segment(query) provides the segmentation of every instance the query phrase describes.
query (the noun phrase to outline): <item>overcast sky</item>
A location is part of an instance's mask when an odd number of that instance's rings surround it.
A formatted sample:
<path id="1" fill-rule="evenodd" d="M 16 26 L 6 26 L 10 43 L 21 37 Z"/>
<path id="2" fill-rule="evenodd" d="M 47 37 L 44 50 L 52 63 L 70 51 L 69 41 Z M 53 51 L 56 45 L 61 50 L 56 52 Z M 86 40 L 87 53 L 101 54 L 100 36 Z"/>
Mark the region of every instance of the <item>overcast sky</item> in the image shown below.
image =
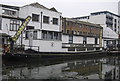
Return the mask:
<path id="1" fill-rule="evenodd" d="M 62 15 L 65 17 L 76 17 L 89 15 L 90 13 L 100 11 L 108 11 L 112 12 L 116 14 L 118 14 L 118 4 L 119 0 L 0 0 L 0 4 L 4 4 L 17 6 L 21 6 L 32 3 L 37 2 L 38 2 L 43 5 L 49 8 L 54 7 L 60 12 L 62 12 Z"/>

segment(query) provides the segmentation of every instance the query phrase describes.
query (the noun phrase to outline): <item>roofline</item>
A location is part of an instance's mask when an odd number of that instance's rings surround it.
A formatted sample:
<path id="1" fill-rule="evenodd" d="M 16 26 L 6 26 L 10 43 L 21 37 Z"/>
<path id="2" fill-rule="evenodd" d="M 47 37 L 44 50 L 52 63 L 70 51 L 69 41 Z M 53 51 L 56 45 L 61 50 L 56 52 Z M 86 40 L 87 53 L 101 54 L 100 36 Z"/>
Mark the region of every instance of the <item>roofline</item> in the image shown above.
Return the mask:
<path id="1" fill-rule="evenodd" d="M 85 18 L 91 17 L 89 16 L 83 16 L 81 17 L 75 17 L 71 19 L 74 19 Z"/>
<path id="2" fill-rule="evenodd" d="M 89 13 L 92 15 L 98 13 L 109 13 L 115 16 L 120 17 L 120 16 L 109 11 L 99 11 L 101 12 L 97 12 Z"/>
<path id="3" fill-rule="evenodd" d="M 46 6 L 42 5 L 44 7 L 44 9 L 54 12 L 62 14 L 61 12 L 58 11 L 57 12 L 56 11 L 50 10 L 51 8 L 47 8 Z M 21 9 L 22 7 L 31 6 L 36 8 L 39 8 L 39 7 L 36 7 L 31 5 L 32 4 L 34 3 L 27 4 L 21 7 Z M 38 2 L 34 2 L 39 4 Z M 40 5 L 41 5 L 41 4 Z M 55 8 L 55 7 L 54 8 Z"/>
<path id="4" fill-rule="evenodd" d="M 63 19 L 65 19 L 69 21 L 76 22 L 84 24 L 92 25 L 96 27 L 103 28 L 103 27 L 98 24 L 90 23 L 91 22 L 80 21 L 76 19 L 63 17 Z"/>
<path id="5" fill-rule="evenodd" d="M 98 13 L 109 13 L 120 18 L 120 16 L 111 12 L 107 11 L 102 11 L 98 12 L 89 13 L 91 14 L 87 16 L 76 17 L 72 19 L 78 19 L 83 18 L 87 17 L 86 18 L 90 16 L 91 15 Z"/>
<path id="6" fill-rule="evenodd" d="M 19 10 L 20 7 L 16 6 L 7 5 L 3 4 L 0 4 L 0 6 L 13 9 L 18 10 Z"/>

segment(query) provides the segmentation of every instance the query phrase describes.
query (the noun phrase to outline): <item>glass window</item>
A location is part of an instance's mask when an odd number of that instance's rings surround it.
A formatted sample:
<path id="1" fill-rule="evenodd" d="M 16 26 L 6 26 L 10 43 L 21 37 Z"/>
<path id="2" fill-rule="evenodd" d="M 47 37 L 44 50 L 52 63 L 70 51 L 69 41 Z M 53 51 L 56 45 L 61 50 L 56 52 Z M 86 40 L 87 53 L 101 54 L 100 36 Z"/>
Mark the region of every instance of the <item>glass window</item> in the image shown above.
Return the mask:
<path id="1" fill-rule="evenodd" d="M 2 14 L 9 15 L 16 16 L 16 11 L 9 10 L 3 9 L 2 12 Z"/>
<path id="2" fill-rule="evenodd" d="M 43 23 L 45 23 L 49 24 L 49 17 L 47 16 L 43 16 Z"/>
<path id="3" fill-rule="evenodd" d="M 49 31 L 47 36 L 49 40 L 50 39 L 53 39 L 53 32 L 51 32 Z"/>
<path id="4" fill-rule="evenodd" d="M 20 21 L 16 20 L 10 20 L 10 31 L 17 31 L 20 25 Z"/>
<path id="5" fill-rule="evenodd" d="M 54 39 L 57 40 L 58 38 L 58 33 L 56 32 L 54 32 Z"/>
<path id="6" fill-rule="evenodd" d="M 29 33 L 30 32 L 26 31 L 25 36 L 26 39 L 28 39 L 28 35 Z"/>
<path id="7" fill-rule="evenodd" d="M 53 24 L 58 25 L 58 18 L 53 18 Z"/>
<path id="8" fill-rule="evenodd" d="M 87 44 L 87 37 L 83 37 L 83 44 Z"/>
<path id="9" fill-rule="evenodd" d="M 37 39 L 37 31 L 33 31 L 33 39 Z"/>
<path id="10" fill-rule="evenodd" d="M 42 31 L 42 37 L 43 39 L 47 39 L 47 31 Z"/>
<path id="11" fill-rule="evenodd" d="M 99 39 L 95 38 L 95 44 L 98 44 L 98 40 Z"/>
<path id="12" fill-rule="evenodd" d="M 32 14 L 32 21 L 37 21 L 38 23 L 39 19 L 39 15 L 35 14 Z"/>
<path id="13" fill-rule="evenodd" d="M 73 36 L 71 34 L 69 37 L 69 43 L 73 43 Z"/>

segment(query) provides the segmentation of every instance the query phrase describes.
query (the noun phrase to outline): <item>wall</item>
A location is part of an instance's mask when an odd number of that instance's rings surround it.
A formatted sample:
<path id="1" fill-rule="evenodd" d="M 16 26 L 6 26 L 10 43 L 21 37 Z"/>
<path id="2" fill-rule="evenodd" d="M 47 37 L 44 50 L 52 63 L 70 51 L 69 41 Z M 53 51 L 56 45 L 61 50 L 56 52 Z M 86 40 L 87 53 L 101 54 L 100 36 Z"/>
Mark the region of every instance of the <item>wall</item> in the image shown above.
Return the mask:
<path id="1" fill-rule="evenodd" d="M 39 40 L 33 40 L 34 44 L 33 46 L 38 46 L 39 48 L 39 51 L 42 52 L 66 52 L 67 50 L 62 48 L 62 44 L 61 41 L 53 41 Z M 25 40 L 27 41 L 24 41 L 24 44 L 28 46 L 29 44 L 29 40 Z M 37 51 L 38 49 L 37 47 L 33 49 Z M 27 47 L 26 48 L 27 50 Z"/>
<path id="2" fill-rule="evenodd" d="M 62 35 L 62 43 L 69 43 L 69 36 L 67 35 Z"/>
<path id="3" fill-rule="evenodd" d="M 12 37 L 15 35 L 16 31 L 10 31 L 10 19 L 4 18 L 2 18 L 2 33 L 5 33 L 11 36 Z M 17 39 L 17 44 L 19 44 L 20 46 L 21 41 L 21 37 L 19 37 L 18 41 Z"/>
<path id="4" fill-rule="evenodd" d="M 87 37 L 87 44 L 95 44 L 95 38 L 89 37 Z"/>
<path id="5" fill-rule="evenodd" d="M 61 31 L 61 30 L 60 26 L 61 28 L 60 24 L 61 26 L 60 22 L 60 18 L 61 14 L 59 13 L 48 10 L 43 9 L 30 6 L 27 6 L 20 8 L 20 13 L 19 11 L 20 17 L 25 18 L 27 18 L 25 17 L 29 15 L 32 16 L 32 12 L 34 14 L 38 14 L 39 16 L 39 22 L 34 22 L 34 21 L 29 23 L 30 26 L 35 26 L 35 29 L 41 29 L 41 11 L 43 13 L 42 16 L 42 17 L 45 16 L 49 16 L 50 18 L 50 23 L 48 24 L 42 23 L 42 30 L 56 31 Z M 59 20 L 58 25 L 53 25 L 51 21 L 53 17 L 58 18 L 58 22 Z M 42 19 L 43 21 L 43 18 Z"/>
<path id="6" fill-rule="evenodd" d="M 79 36 L 73 36 L 73 43 L 76 43 L 83 44 L 83 37 Z"/>
<path id="7" fill-rule="evenodd" d="M 106 15 L 102 14 L 100 15 L 91 15 L 89 21 L 90 22 L 96 24 L 98 24 L 102 25 L 106 24 Z"/>

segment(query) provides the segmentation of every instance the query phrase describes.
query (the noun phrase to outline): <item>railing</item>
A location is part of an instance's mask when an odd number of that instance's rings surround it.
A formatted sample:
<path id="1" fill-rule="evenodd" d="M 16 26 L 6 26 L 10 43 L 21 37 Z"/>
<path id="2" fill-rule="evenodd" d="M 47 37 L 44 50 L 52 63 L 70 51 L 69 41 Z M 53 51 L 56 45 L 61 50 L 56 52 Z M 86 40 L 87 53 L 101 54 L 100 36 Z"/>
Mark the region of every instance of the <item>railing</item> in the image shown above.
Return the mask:
<path id="1" fill-rule="evenodd" d="M 39 46 L 33 46 L 25 45 L 25 48 L 28 49 L 32 49 L 39 52 Z"/>
<path id="2" fill-rule="evenodd" d="M 73 43 L 75 44 L 66 43 L 62 43 L 62 47 L 99 47 L 99 44 L 77 44 Z"/>

